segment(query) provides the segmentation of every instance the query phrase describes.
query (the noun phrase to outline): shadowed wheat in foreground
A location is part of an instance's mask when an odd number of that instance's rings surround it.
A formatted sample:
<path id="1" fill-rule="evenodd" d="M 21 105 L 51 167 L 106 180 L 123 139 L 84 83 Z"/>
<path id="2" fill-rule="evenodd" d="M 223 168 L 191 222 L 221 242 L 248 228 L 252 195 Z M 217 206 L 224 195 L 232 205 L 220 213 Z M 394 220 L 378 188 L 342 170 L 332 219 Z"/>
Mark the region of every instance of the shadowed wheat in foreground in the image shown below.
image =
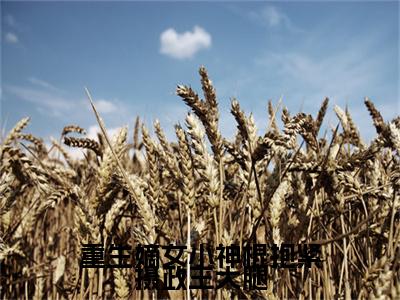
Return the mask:
<path id="1" fill-rule="evenodd" d="M 383 299 L 400 297 L 400 191 L 400 117 L 386 123 L 370 99 L 364 100 L 378 134 L 368 145 L 362 140 L 348 110 L 334 107 L 339 122 L 327 139 L 319 134 L 328 105 L 328 99 L 324 100 L 316 117 L 304 113 L 290 114 L 288 110 L 268 103 L 268 129 L 259 136 L 252 116 L 242 111 L 238 101 L 232 100 L 231 111 L 237 123 L 237 132 L 233 140 L 224 139 L 219 130 L 219 114 L 216 93 L 204 67 L 199 70 L 204 97 L 204 101 L 188 86 L 177 86 L 177 93 L 191 109 L 185 120 L 185 126 L 175 126 L 176 142 L 168 142 L 158 121 L 154 123 L 154 135 L 136 118 L 132 142 L 128 143 L 128 128 L 122 128 L 113 138 L 106 136 L 106 129 L 95 109 L 102 132 L 97 140 L 86 138 L 84 129 L 74 125 L 66 126 L 61 134 L 60 142 L 53 140 L 49 149 L 41 139 L 23 132 L 30 118 L 21 119 L 1 142 L 0 155 L 0 227 L 1 299 L 68 299 L 105 298 L 164 299 L 202 298 L 237 299 L 264 298 L 273 299 L 290 298 L 331 299 L 336 298 Z M 202 243 L 214 246 L 235 244 L 244 247 L 251 244 L 321 244 L 321 267 L 314 266 L 308 269 L 304 266 L 294 270 L 268 268 L 266 289 L 245 290 L 242 276 L 232 278 L 242 288 L 236 289 L 227 286 L 223 289 L 162 291 L 136 290 L 137 276 L 134 268 L 80 268 L 82 245 L 88 243 L 102 244 L 108 250 L 112 244 L 125 245 L 134 250 L 139 244 L 186 245 L 196 248 Z M 85 156 L 82 160 L 70 157 L 66 147 L 84 148 Z M 279 114 L 284 127 L 279 129 L 276 120 Z M 158 272 L 163 281 L 162 261 Z M 212 277 L 210 282 L 215 283 L 219 278 Z"/>

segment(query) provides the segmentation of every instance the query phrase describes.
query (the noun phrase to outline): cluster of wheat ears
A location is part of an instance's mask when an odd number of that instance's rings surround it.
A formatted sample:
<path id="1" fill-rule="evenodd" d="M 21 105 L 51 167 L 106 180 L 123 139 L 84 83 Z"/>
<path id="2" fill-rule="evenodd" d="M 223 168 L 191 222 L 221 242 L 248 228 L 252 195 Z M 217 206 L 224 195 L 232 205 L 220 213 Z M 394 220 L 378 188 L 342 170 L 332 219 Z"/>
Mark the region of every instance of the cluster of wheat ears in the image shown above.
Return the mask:
<path id="1" fill-rule="evenodd" d="M 324 136 L 319 132 L 328 108 L 328 99 L 324 100 L 316 117 L 303 113 L 291 115 L 286 108 L 268 102 L 268 117 L 266 134 L 258 135 L 253 116 L 244 113 L 234 98 L 231 103 L 231 111 L 237 123 L 237 133 L 232 140 L 224 139 L 219 130 L 219 113 L 216 93 L 204 67 L 199 69 L 204 99 L 188 86 L 178 85 L 177 94 L 190 108 L 183 126 L 175 125 L 176 141 L 169 143 L 158 121 L 154 123 L 154 138 L 137 117 L 132 142 L 128 142 L 127 128 L 122 128 L 113 138 L 109 137 L 102 120 L 91 102 L 101 129 L 97 140 L 86 138 L 84 129 L 74 125 L 64 127 L 59 141 L 53 139 L 50 147 L 37 137 L 22 132 L 29 122 L 29 118 L 24 118 L 2 139 L 0 151 L 0 235 L 1 299 L 84 299 L 91 298 L 176 299 L 245 299 L 260 298 L 272 299 L 291 298 L 326 299 L 343 298 L 400 299 L 400 116 L 387 123 L 369 99 L 365 103 L 377 132 L 376 136 L 368 145 L 362 140 L 348 110 L 334 106 L 339 124 Z M 193 248 L 202 243 L 214 245 L 282 244 L 317 243 L 321 245 L 322 266 L 295 270 L 269 268 L 267 290 L 252 290 L 227 288 L 206 290 L 145 291 L 135 290 L 135 268 L 79 268 L 84 243 L 102 244 L 106 249 L 112 244 L 127 245 L 133 249 L 139 244 L 186 245 Z M 84 148 L 84 159 L 73 159 L 67 151 L 68 146 Z M 284 129 L 277 128 L 278 112 Z M 234 279 L 243 288 L 243 276 Z"/>

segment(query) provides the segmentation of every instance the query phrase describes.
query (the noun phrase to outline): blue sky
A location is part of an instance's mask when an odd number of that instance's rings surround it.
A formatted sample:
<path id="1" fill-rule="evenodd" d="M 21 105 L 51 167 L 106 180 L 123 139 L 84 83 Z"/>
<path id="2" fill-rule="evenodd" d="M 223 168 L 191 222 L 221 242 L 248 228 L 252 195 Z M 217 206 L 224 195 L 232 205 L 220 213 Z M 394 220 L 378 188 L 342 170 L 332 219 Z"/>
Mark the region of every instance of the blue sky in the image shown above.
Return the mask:
<path id="1" fill-rule="evenodd" d="M 9 129 L 23 116 L 30 116 L 32 120 L 27 131 L 46 138 L 50 136 L 58 137 L 63 127 L 68 124 L 79 124 L 94 133 L 96 121 L 84 93 L 84 85 L 89 88 L 109 129 L 127 124 L 132 125 L 137 114 L 150 126 L 155 119 L 159 119 L 169 136 L 173 136 L 173 125 L 178 122 L 183 123 L 188 109 L 175 93 L 176 84 L 188 84 L 201 93 L 198 71 L 199 65 L 205 65 L 216 88 L 221 110 L 221 131 L 230 137 L 235 131 L 235 123 L 229 112 L 231 97 L 237 97 L 247 114 L 252 112 L 262 135 L 267 123 L 266 100 L 271 99 L 276 104 L 282 95 L 284 104 L 293 113 L 303 110 L 315 115 L 325 95 L 331 98 L 330 107 L 333 112 L 333 105 L 348 106 L 364 137 L 369 140 L 375 133 L 363 101 L 365 96 L 371 97 L 387 121 L 400 114 L 399 89 L 399 2 L 375 2 L 162 2 L 1 2 L 1 78 L 2 84 L 1 127 Z M 336 120 L 330 112 L 323 127 L 337 126 Z"/>

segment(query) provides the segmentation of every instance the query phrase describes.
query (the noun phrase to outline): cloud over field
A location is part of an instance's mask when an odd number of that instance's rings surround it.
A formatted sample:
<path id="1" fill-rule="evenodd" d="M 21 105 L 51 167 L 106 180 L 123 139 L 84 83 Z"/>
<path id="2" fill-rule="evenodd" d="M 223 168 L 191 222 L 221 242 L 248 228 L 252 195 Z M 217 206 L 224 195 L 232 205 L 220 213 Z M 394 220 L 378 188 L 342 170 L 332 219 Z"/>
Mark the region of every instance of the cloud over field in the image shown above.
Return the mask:
<path id="1" fill-rule="evenodd" d="M 199 50 L 210 48 L 212 41 L 211 35 L 201 27 L 195 26 L 192 31 L 188 31 L 181 33 L 176 32 L 176 30 L 172 28 L 167 29 L 162 33 L 160 37 L 161 47 L 160 51 L 161 53 L 177 59 L 185 59 L 193 57 Z"/>
<path id="2" fill-rule="evenodd" d="M 95 101 L 95 105 L 99 113 L 111 113 L 117 111 L 117 108 L 115 104 L 110 101 L 102 99 L 98 99 L 100 100 Z"/>
<path id="3" fill-rule="evenodd" d="M 5 40 L 6 42 L 11 44 L 15 44 L 19 42 L 19 40 L 16 34 L 9 32 L 5 34 Z"/>

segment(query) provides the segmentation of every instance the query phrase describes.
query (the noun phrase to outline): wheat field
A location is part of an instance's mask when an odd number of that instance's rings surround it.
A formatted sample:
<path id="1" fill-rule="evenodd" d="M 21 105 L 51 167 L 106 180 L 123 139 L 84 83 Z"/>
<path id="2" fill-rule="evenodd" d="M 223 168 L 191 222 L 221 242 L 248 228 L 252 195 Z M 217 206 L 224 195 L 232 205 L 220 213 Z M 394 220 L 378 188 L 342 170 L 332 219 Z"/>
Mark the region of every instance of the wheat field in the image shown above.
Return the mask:
<path id="1" fill-rule="evenodd" d="M 0 156 L 0 263 L 1 270 L 0 299 L 280 299 L 400 299 L 400 117 L 386 122 L 370 99 L 364 101 L 377 133 L 370 143 L 364 142 L 348 110 L 334 106 L 338 125 L 331 129 L 322 121 L 329 108 L 329 99 L 324 100 L 316 116 L 301 112 L 293 115 L 280 103 L 275 106 L 269 101 L 266 113 L 267 130 L 258 135 L 253 116 L 244 112 L 236 99 L 232 99 L 231 112 L 237 123 L 236 136 L 230 141 L 220 134 L 217 95 L 205 68 L 201 67 L 199 71 L 204 100 L 188 86 L 179 85 L 175 92 L 191 110 L 182 124 L 175 126 L 176 141 L 168 141 L 159 121 L 147 129 L 137 117 L 131 139 L 125 126 L 114 137 L 108 136 L 107 129 L 92 103 L 101 131 L 96 140 L 85 137 L 86 130 L 76 125 L 66 125 L 58 140 L 53 139 L 50 147 L 41 139 L 29 134 L 29 118 L 21 119 L 1 141 Z M 81 268 L 82 244 L 98 244 L 109 250 L 112 244 L 125 245 L 132 249 L 140 245 L 185 245 L 184 257 L 189 257 L 189 250 L 203 244 L 214 246 L 236 244 L 242 250 L 249 244 L 299 244 L 304 243 L 320 245 L 322 262 L 320 266 L 302 267 L 292 270 L 285 268 L 268 268 L 266 289 L 244 289 L 242 275 L 233 279 L 241 288 L 160 290 L 140 290 L 135 288 L 137 281 L 134 268 Z M 75 160 L 69 153 L 69 147 L 83 148 L 84 158 Z M 162 282 L 164 272 L 161 260 L 159 273 Z M 217 283 L 218 277 L 212 277 L 210 282 Z M 278 117 L 282 120 L 282 129 L 278 125 Z"/>

